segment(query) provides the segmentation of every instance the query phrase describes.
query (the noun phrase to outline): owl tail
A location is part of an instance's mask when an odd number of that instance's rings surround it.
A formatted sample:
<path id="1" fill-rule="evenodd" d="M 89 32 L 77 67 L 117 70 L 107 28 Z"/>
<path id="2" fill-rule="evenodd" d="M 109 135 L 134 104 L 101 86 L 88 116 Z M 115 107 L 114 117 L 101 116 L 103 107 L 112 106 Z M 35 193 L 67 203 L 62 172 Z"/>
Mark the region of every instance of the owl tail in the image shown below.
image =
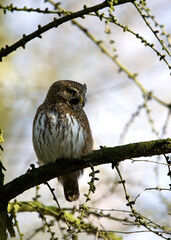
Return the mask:
<path id="1" fill-rule="evenodd" d="M 66 200 L 70 202 L 78 200 L 79 196 L 79 190 L 78 181 L 79 173 L 77 172 L 75 172 L 73 173 L 61 176 L 59 179 L 59 180 L 62 184 L 64 189 L 64 193 Z"/>

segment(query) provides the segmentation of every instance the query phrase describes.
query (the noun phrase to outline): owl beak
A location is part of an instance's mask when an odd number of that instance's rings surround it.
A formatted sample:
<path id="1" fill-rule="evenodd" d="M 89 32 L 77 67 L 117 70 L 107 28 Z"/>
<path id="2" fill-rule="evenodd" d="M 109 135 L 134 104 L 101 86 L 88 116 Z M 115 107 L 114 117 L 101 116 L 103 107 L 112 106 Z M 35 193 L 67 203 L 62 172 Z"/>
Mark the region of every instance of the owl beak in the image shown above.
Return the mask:
<path id="1" fill-rule="evenodd" d="M 82 104 L 84 101 L 83 97 L 84 96 L 80 95 L 80 103 Z"/>
<path id="2" fill-rule="evenodd" d="M 84 95 L 82 96 L 83 95 L 78 95 L 78 98 L 74 98 L 69 101 L 69 104 L 73 106 L 72 107 L 76 110 L 82 109 L 84 107 L 85 103 L 85 99 Z"/>
<path id="3" fill-rule="evenodd" d="M 80 102 L 84 107 L 86 100 L 85 96 L 81 95 L 80 96 Z"/>

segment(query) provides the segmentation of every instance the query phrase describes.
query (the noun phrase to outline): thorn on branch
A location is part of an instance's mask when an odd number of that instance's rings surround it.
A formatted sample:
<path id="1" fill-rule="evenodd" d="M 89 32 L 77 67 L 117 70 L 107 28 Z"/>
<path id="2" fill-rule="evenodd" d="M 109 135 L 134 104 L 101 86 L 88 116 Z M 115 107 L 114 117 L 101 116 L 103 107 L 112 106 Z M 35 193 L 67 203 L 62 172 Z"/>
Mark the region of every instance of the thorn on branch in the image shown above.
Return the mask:
<path id="1" fill-rule="evenodd" d="M 99 19 L 102 21 L 105 14 L 103 12 L 101 15 L 100 13 Z"/>
<path id="2" fill-rule="evenodd" d="M 135 79 L 139 74 L 138 73 L 134 73 L 132 77 Z"/>
<path id="3" fill-rule="evenodd" d="M 42 28 L 40 24 L 38 26 L 38 30 L 42 31 L 41 30 L 41 28 Z M 42 36 L 40 35 L 37 36 L 40 38 L 42 38 Z"/>
<path id="4" fill-rule="evenodd" d="M 126 27 L 123 27 L 123 32 L 126 32 L 128 30 L 128 26 L 124 26 Z"/>
<path id="5" fill-rule="evenodd" d="M 130 201 L 125 205 L 127 206 L 131 206 L 135 204 L 135 201 Z"/>
<path id="6" fill-rule="evenodd" d="M 1 161 L 0 162 L 0 166 L 1 170 L 7 171 L 6 170 L 6 169 L 3 165 Z"/>
<path id="7" fill-rule="evenodd" d="M 26 41 L 26 34 L 23 34 L 22 42 L 22 46 L 24 50 L 25 49 Z"/>
<path id="8" fill-rule="evenodd" d="M 31 169 L 35 169 L 35 165 L 34 164 L 30 164 Z"/>
<path id="9" fill-rule="evenodd" d="M 85 4 L 83 7 L 84 10 L 87 10 L 87 6 Z"/>
<path id="10" fill-rule="evenodd" d="M 35 169 L 35 165 L 34 164 L 30 164 L 30 168 L 28 168 L 27 173 L 28 173 Z"/>
<path id="11" fill-rule="evenodd" d="M 61 3 L 62 2 L 59 2 L 55 3 L 55 9 L 57 9 Z"/>
<path id="12" fill-rule="evenodd" d="M 163 55 L 161 55 L 159 59 L 161 61 L 162 59 L 163 61 L 166 56 L 165 54 Z"/>
<path id="13" fill-rule="evenodd" d="M 58 26 L 58 19 L 56 17 L 54 18 L 55 28 L 59 27 Z"/>
<path id="14" fill-rule="evenodd" d="M 45 13 L 49 12 L 48 11 L 48 8 L 45 8 Z"/>
<path id="15" fill-rule="evenodd" d="M 9 46 L 7 44 L 5 47 L 6 52 L 8 50 Z"/>
<path id="16" fill-rule="evenodd" d="M 159 32 L 160 31 L 156 30 L 155 29 L 154 34 L 158 34 Z"/>
<path id="17" fill-rule="evenodd" d="M 95 11 L 95 13 L 99 18 L 100 16 L 100 15 L 98 11 Z"/>
<path id="18" fill-rule="evenodd" d="M 112 169 L 114 169 L 114 167 L 119 166 L 119 163 L 113 162 L 112 165 Z"/>
<path id="19" fill-rule="evenodd" d="M 122 180 L 117 182 L 120 184 L 125 184 L 126 182 L 126 180 Z M 128 199 L 127 198 L 127 200 L 128 200 Z"/>

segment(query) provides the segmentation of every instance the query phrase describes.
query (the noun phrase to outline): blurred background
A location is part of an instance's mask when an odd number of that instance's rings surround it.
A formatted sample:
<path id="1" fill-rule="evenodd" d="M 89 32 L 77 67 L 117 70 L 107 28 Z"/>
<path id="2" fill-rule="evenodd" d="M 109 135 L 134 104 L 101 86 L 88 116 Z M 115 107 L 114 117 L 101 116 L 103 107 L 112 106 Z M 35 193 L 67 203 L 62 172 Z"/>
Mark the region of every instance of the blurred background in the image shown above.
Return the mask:
<path id="1" fill-rule="evenodd" d="M 5 174 L 5 182 L 8 182 L 26 172 L 31 163 L 38 164 L 32 145 L 32 123 L 37 108 L 43 101 L 50 85 L 57 80 L 68 79 L 77 81 L 81 83 L 86 83 L 88 89 L 85 110 L 89 119 L 96 148 L 101 145 L 109 147 L 134 142 L 170 137 L 171 133 L 170 117 L 168 113 L 168 108 L 154 100 L 148 101 L 148 107 L 150 111 L 151 123 L 147 114 L 147 109 L 143 108 L 138 112 L 138 107 L 145 103 L 142 92 L 124 72 L 119 72 L 115 63 L 108 57 L 77 27 L 69 22 L 62 25 L 43 34 L 41 39 L 37 38 L 26 44 L 26 49 L 21 48 L 4 58 L 0 65 L 0 127 L 4 132 L 5 141 L 3 145 L 4 151 L 2 157 L 4 166 L 8 170 Z M 120 61 L 133 73 L 138 73 L 138 80 L 147 90 L 166 103 L 171 103 L 171 85 L 170 72 L 167 65 L 161 60 L 151 48 L 144 46 L 139 39 L 114 24 L 109 24 L 111 34 L 105 34 L 106 25 L 104 21 L 100 22 L 97 17 L 87 16 L 83 19 L 77 19 L 79 23 L 89 30 L 98 40 L 103 40 L 104 44 L 112 54 L 117 54 Z M 147 217 L 163 225 L 168 225 L 171 211 L 170 191 L 143 191 L 149 187 L 169 188 L 168 167 L 164 165 L 141 161 L 132 163 L 130 159 L 120 164 L 120 168 L 124 179 L 126 180 L 128 191 L 132 199 L 141 194 L 136 202 L 135 209 Z M 0 8 L 0 47 L 4 47 L 6 44 L 11 45 L 20 39 L 23 34 L 28 34 L 36 30 L 38 25 L 42 26 L 52 21 L 55 15 L 18 11 L 11 12 L 7 10 L 5 15 Z M 96 191 L 87 205 L 91 207 L 110 209 L 124 209 L 128 211 L 122 186 L 117 184 L 119 178 L 116 171 L 111 169 L 111 165 L 99 166 L 100 172 Z M 115 7 L 115 15 L 119 23 L 126 25 L 135 32 L 140 34 L 148 41 L 154 44 L 156 49 L 162 53 L 162 48 L 133 5 L 129 3 Z M 147 0 L 148 6 L 160 24 L 164 24 L 166 32 L 171 32 L 171 23 L 170 19 L 171 5 L 170 0 L 157 0 L 153 1 Z M 86 168 L 84 176 L 80 179 L 81 195 L 79 202 L 71 204 L 65 201 L 62 188 L 56 179 L 49 182 L 56 190 L 56 194 L 60 203 L 61 207 L 70 207 L 74 205 L 78 206 L 85 201 L 84 193 L 88 190 L 89 175 L 90 170 Z M 33 213 L 25 213 L 17 216 L 21 230 L 27 239 L 35 229 L 41 225 L 41 220 Z M 6 6 L 12 3 L 19 8 L 23 8 L 25 4 L 29 7 L 43 9 L 47 8 L 54 9 L 52 4 L 39 0 L 35 1 L 30 0 L 25 3 L 21 0 L 15 1 L 1 0 L 0 4 Z M 106 228 L 115 231 L 128 231 L 135 230 L 138 228 L 124 225 L 119 222 L 114 222 L 92 219 Z M 61 7 L 74 11 L 81 9 L 84 4 L 91 6 L 101 2 L 99 1 L 72 1 L 62 1 Z M 126 240 L 142 239 L 159 239 L 150 233 L 141 233 L 137 234 L 120 234 Z M 54 205 L 53 198 L 45 185 L 40 186 L 41 201 L 45 204 Z M 35 189 L 31 189 L 17 198 L 19 200 L 31 200 L 35 193 Z M 154 157 L 140 160 L 158 161 L 165 164 L 165 159 L 162 155 L 160 159 Z M 40 234 L 31 239 L 48 239 L 48 234 Z M 110 43 L 112 39 L 113 45 L 117 50 L 113 53 Z M 114 212 L 115 216 L 121 216 L 124 212 Z M 132 119 L 129 129 L 124 127 Z M 85 239 L 85 235 L 81 234 L 78 239 Z M 163 130 L 167 120 L 166 130 L 163 135 Z M 23 219 L 27 216 L 27 222 Z M 107 13 L 107 9 L 103 10 Z"/>

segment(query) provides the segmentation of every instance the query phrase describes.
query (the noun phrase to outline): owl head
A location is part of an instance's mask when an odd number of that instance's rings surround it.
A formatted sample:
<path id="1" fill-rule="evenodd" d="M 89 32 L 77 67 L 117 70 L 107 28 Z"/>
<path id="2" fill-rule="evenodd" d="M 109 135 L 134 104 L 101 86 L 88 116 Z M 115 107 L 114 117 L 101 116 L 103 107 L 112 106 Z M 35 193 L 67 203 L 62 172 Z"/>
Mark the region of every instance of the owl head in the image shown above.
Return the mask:
<path id="1" fill-rule="evenodd" d="M 44 104 L 67 103 L 65 104 L 69 105 L 72 108 L 77 111 L 81 110 L 84 106 L 86 101 L 85 94 L 87 90 L 86 84 L 83 85 L 77 82 L 69 80 L 61 80 L 52 84 L 48 91 L 47 95 L 45 99 Z"/>

